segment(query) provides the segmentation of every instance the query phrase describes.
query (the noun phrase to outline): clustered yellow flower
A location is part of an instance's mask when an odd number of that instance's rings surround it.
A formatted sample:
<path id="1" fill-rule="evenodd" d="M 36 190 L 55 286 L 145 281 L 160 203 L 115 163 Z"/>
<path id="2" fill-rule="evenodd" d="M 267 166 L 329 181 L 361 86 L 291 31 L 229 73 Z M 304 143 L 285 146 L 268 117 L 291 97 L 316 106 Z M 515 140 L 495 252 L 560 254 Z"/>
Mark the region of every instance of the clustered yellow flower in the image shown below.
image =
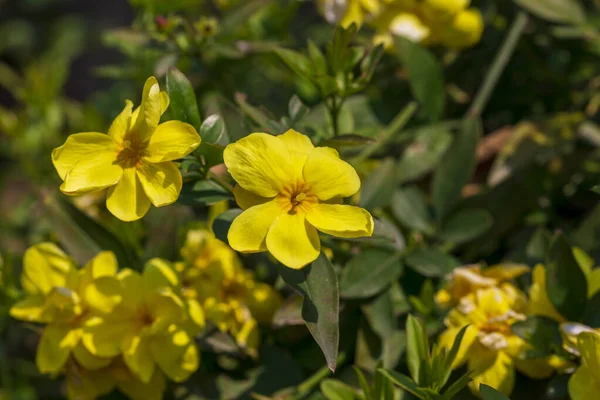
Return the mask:
<path id="1" fill-rule="evenodd" d="M 269 251 L 279 262 L 293 269 L 302 268 L 316 259 L 321 249 L 318 231 L 334 236 L 345 238 L 354 238 L 373 235 L 373 219 L 367 211 L 358 207 L 342 204 L 342 199 L 353 195 L 359 191 L 361 182 L 354 168 L 340 158 L 336 150 L 326 147 L 314 147 L 308 137 L 293 130 L 289 130 L 282 135 L 274 136 L 264 133 L 253 133 L 226 147 L 223 160 L 237 184 L 233 190 L 237 204 L 244 210 L 233 222 L 228 233 L 228 242 L 234 250 L 245 253 Z"/>
<path id="2" fill-rule="evenodd" d="M 440 335 L 439 342 L 442 347 L 451 348 L 461 328 L 468 326 L 453 368 L 456 368 L 466 362 L 469 370 L 473 370 L 470 388 L 475 393 L 479 393 L 479 384 L 484 383 L 507 395 L 512 392 L 515 380 L 515 369 L 533 379 L 544 379 L 550 377 L 556 369 L 563 368 L 566 362 L 555 355 L 536 358 L 525 358 L 525 353 L 532 348 L 527 342 L 512 332 L 511 325 L 518 321 L 525 320 L 530 307 L 527 297 L 518 288 L 508 281 L 529 271 L 528 266 L 508 264 L 482 269 L 478 266 L 469 266 L 458 268 L 452 273 L 445 287 L 437 293 L 436 300 L 443 306 L 452 306 L 444 322 L 447 329 Z"/>
<path id="3" fill-rule="evenodd" d="M 204 309 L 207 321 L 212 322 L 221 331 L 231 334 L 241 348 L 251 355 L 256 356 L 260 340 L 259 324 L 270 326 L 275 311 L 280 307 L 282 301 L 280 295 L 267 284 L 255 281 L 252 272 L 244 270 L 236 253 L 227 245 L 215 237 L 213 233 L 205 229 L 193 229 L 187 232 L 186 240 L 181 252 L 184 262 L 176 264 L 181 276 L 184 296 L 198 301 Z"/>
<path id="4" fill-rule="evenodd" d="M 476 8 L 468 8 L 471 0 L 318 0 L 319 8 L 327 20 L 332 23 L 340 23 L 343 27 L 355 23 L 361 26 L 364 22 L 376 30 L 374 38 L 375 43 L 382 43 L 388 48 L 392 46 L 394 36 L 400 36 L 415 42 L 430 46 L 439 45 L 451 48 L 463 48 L 475 45 L 481 38 L 484 27 L 482 16 Z"/>
<path id="5" fill-rule="evenodd" d="M 201 140 L 194 127 L 180 121 L 170 121 L 159 124 L 161 116 L 169 105 L 169 98 L 166 92 L 161 91 L 157 81 L 153 76 L 145 82 L 141 103 L 137 109 L 133 110 L 133 103 L 127 99 L 125 107 L 109 128 L 108 134 L 93 132 L 78 133 L 69 136 L 64 144 L 52 151 L 52 161 L 62 181 L 61 191 L 68 195 L 76 196 L 108 189 L 106 204 L 109 211 L 118 218 L 125 221 L 137 220 L 145 215 L 152 204 L 158 208 L 176 202 L 182 187 L 182 179 L 180 171 L 173 161 L 185 157 L 198 147 Z"/>
<path id="6" fill-rule="evenodd" d="M 166 387 L 166 377 L 178 382 L 185 381 L 199 366 L 199 353 L 193 338 L 204 328 L 204 314 L 197 301 L 180 296 L 181 288 L 176 271 L 165 260 L 155 259 L 148 261 L 142 274 L 126 268 L 119 271 L 116 259 L 112 252 L 101 252 L 81 269 L 61 250 L 53 243 L 41 243 L 30 248 L 25 252 L 22 286 L 27 296 L 11 308 L 10 315 L 17 319 L 42 324 L 43 328 L 36 356 L 36 363 L 40 372 L 55 375 L 63 374 L 67 375 L 68 397 L 73 400 L 92 399 L 112 391 L 116 387 L 134 399 L 160 399 Z"/>

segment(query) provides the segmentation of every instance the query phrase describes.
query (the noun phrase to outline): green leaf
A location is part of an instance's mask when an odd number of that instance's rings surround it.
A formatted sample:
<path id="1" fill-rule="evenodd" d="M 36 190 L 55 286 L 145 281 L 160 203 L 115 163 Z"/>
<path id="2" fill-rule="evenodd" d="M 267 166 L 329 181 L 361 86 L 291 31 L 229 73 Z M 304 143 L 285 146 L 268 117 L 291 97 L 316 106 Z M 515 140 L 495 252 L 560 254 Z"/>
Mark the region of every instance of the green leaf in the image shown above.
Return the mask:
<path id="1" fill-rule="evenodd" d="M 369 210 L 385 207 L 389 204 L 395 185 L 395 173 L 396 169 L 394 160 L 391 158 L 386 158 L 363 182 L 361 189 L 360 196 L 359 206 Z"/>
<path id="2" fill-rule="evenodd" d="M 139 261 L 135 253 L 123 245 L 112 232 L 96 222 L 67 201 L 53 197 L 45 198 L 45 204 L 53 222 L 53 226 L 60 243 L 70 255 L 75 259 L 77 263 L 83 265 L 105 249 L 114 252 L 120 266 L 130 266 L 135 269 Z"/>
<path id="3" fill-rule="evenodd" d="M 470 180 L 476 164 L 476 149 L 477 143 L 481 135 L 481 125 L 479 120 L 473 119 L 467 119 L 463 122 L 461 130 L 454 139 L 453 143 L 446 152 L 434 175 L 432 183 L 432 198 L 437 220 L 442 221 L 448 213 L 456 204 L 460 199 L 463 186 Z"/>
<path id="4" fill-rule="evenodd" d="M 325 76 L 328 74 L 327 68 L 327 63 L 325 58 L 323 54 L 317 45 L 310 39 L 308 39 L 307 44 L 308 53 L 313 65 L 318 77 Z"/>
<path id="5" fill-rule="evenodd" d="M 450 377 L 452 371 L 452 367 L 457 355 L 460 348 L 460 345 L 468 328 L 468 324 L 461 329 L 455 339 L 452 347 L 445 357 L 444 364 L 444 372 L 445 372 L 442 384 L 441 383 L 442 388 L 446 383 Z"/>
<path id="6" fill-rule="evenodd" d="M 508 397 L 489 386 L 481 383 L 480 388 L 480 392 L 482 396 L 483 400 L 510 400 Z"/>
<path id="7" fill-rule="evenodd" d="M 551 301 L 559 313 L 569 320 L 573 321 L 577 321 L 581 319 L 585 310 L 587 299 L 587 281 L 585 275 L 581 269 L 574 256 L 570 246 L 563 234 L 558 234 L 554 239 L 550 248 L 546 264 L 546 290 Z"/>
<path id="8" fill-rule="evenodd" d="M 207 143 L 212 144 L 218 143 L 223 136 L 225 132 L 225 125 L 223 120 L 221 116 L 217 114 L 214 114 L 207 117 L 200 127 L 200 134 L 203 143 Z"/>
<path id="9" fill-rule="evenodd" d="M 451 144 L 453 139 L 453 135 L 442 127 L 420 128 L 413 142 L 404 150 L 397 165 L 399 182 L 411 181 L 422 177 L 434 169 L 439 163 L 448 148 Z"/>
<path id="10" fill-rule="evenodd" d="M 327 59 L 335 76 L 339 73 L 352 68 L 350 61 L 353 55 L 352 49 L 350 44 L 356 35 L 357 31 L 357 27 L 356 24 L 352 24 L 346 28 L 338 25 L 336 28 L 333 40 L 327 45 L 326 54 L 327 52 Z"/>
<path id="11" fill-rule="evenodd" d="M 323 352 L 330 370 L 335 371 L 337 364 L 339 340 L 339 293 L 337 277 L 332 264 L 322 252 L 312 264 L 300 270 L 294 270 L 281 266 L 280 271 L 283 280 L 301 293 L 304 297 L 302 316 L 311 334 Z"/>
<path id="12" fill-rule="evenodd" d="M 441 250 L 434 248 L 422 248 L 414 251 L 405 258 L 406 264 L 417 272 L 427 277 L 441 277 L 451 272 L 455 268 L 462 264 L 455 258 L 445 253 Z"/>
<path id="13" fill-rule="evenodd" d="M 207 170 L 213 166 L 220 164 L 224 162 L 223 158 L 224 146 L 202 142 L 197 150 L 194 155 L 199 156 L 203 159 L 204 165 Z"/>
<path id="14" fill-rule="evenodd" d="M 299 76 L 304 78 L 310 81 L 314 80 L 314 71 L 312 63 L 309 58 L 302 54 L 296 51 L 291 50 L 282 48 L 279 48 L 274 51 L 290 69 Z"/>
<path id="15" fill-rule="evenodd" d="M 583 25 L 586 21 L 585 8 L 576 0 L 515 0 L 516 3 L 538 17 L 553 22 L 564 23 L 576 25 Z"/>
<path id="16" fill-rule="evenodd" d="M 190 82 L 184 74 L 176 68 L 171 68 L 167 74 L 166 83 L 167 92 L 170 99 L 170 109 L 173 119 L 182 121 L 191 125 L 198 131 L 201 125 L 201 117 L 199 111 L 195 93 L 193 87 Z M 202 140 L 206 139 L 201 135 Z"/>
<path id="17" fill-rule="evenodd" d="M 323 394 L 327 400 L 347 400 L 360 399 L 355 389 L 348 385 L 340 381 L 333 379 L 326 379 L 321 382 L 320 388 Z"/>
<path id="18" fill-rule="evenodd" d="M 396 190 L 392 198 L 392 202 L 391 206 L 394 217 L 408 227 L 420 232 L 430 235 L 434 233 L 434 223 L 430 215 L 425 197 L 422 191 L 416 186 L 410 186 Z"/>
<path id="19" fill-rule="evenodd" d="M 511 330 L 517 335 L 533 346 L 537 351 L 547 355 L 560 351 L 562 344 L 562 340 L 558 322 L 547 317 L 539 316 L 531 316 L 523 321 L 518 321 L 511 325 Z"/>
<path id="20" fill-rule="evenodd" d="M 456 244 L 460 244 L 475 239 L 490 229 L 493 223 L 493 217 L 487 210 L 481 209 L 466 209 L 458 212 L 450 217 L 444 224 L 440 233 L 441 238 L 449 242 Z"/>
<path id="21" fill-rule="evenodd" d="M 583 316 L 583 323 L 593 328 L 600 328 L 600 292 L 596 292 L 588 301 L 587 304 L 586 309 Z"/>
<path id="22" fill-rule="evenodd" d="M 360 66 L 361 70 L 361 75 L 359 79 L 361 84 L 367 84 L 371 79 L 380 60 L 383 55 L 384 51 L 384 46 L 381 44 L 371 49 L 370 49 L 363 59 Z"/>
<path id="23" fill-rule="evenodd" d="M 398 372 L 391 370 L 379 369 L 378 371 L 384 376 L 388 378 L 395 384 L 405 390 L 421 399 L 427 400 L 430 399 L 429 393 L 424 389 L 420 388 L 414 381 L 407 376 Z"/>
<path id="24" fill-rule="evenodd" d="M 297 122 L 303 119 L 311 111 L 308 107 L 304 105 L 297 95 L 291 96 L 288 106 L 288 112 L 291 119 L 292 123 Z"/>
<path id="25" fill-rule="evenodd" d="M 408 71 L 411 90 L 414 97 L 420 104 L 429 119 L 433 121 L 440 120 L 444 112 L 446 101 L 446 93 L 442 67 L 432 52 L 431 52 L 420 45 L 402 37 L 395 37 L 395 45 L 400 59 Z"/>
<path id="26" fill-rule="evenodd" d="M 467 386 L 472 379 L 471 376 L 471 372 L 467 372 L 459 378 L 452 383 L 444 393 L 443 398 L 445 400 L 450 400 L 454 399 L 457 394 Z"/>
<path id="27" fill-rule="evenodd" d="M 407 365 L 413 379 L 417 384 L 422 384 L 421 379 L 423 375 L 422 368 L 430 363 L 429 344 L 426 330 L 422 323 L 417 319 L 411 315 L 409 315 L 406 322 L 406 328 L 407 342 L 406 346 L 407 354 Z"/>
<path id="28" fill-rule="evenodd" d="M 356 375 L 360 385 L 363 391 L 364 396 L 366 400 L 370 400 L 372 399 L 371 394 L 371 389 L 364 375 L 361 370 L 357 367 L 353 365 L 352 367 Z"/>
<path id="29" fill-rule="evenodd" d="M 232 195 L 220 185 L 218 183 L 208 180 L 200 180 L 198 181 L 184 184 L 180 195 L 178 201 L 184 204 L 194 206 L 208 206 L 224 200 L 229 200 L 233 199 Z"/>
<path id="30" fill-rule="evenodd" d="M 401 254 L 392 250 L 372 248 L 374 249 L 366 249 L 354 258 L 350 260 L 342 272 L 340 286 L 341 296 L 345 298 L 364 298 L 373 296 L 398 279 L 403 270 L 403 266 L 400 260 Z"/>
<path id="31" fill-rule="evenodd" d="M 372 138 L 363 136 L 356 134 L 344 134 L 326 140 L 322 142 L 322 146 L 326 146 L 330 147 L 337 148 L 356 146 L 361 146 L 373 143 L 375 140 Z"/>
<path id="32" fill-rule="evenodd" d="M 231 225 L 233 221 L 236 217 L 242 213 L 242 209 L 231 209 L 224 212 L 217 216 L 213 222 L 212 228 L 215 235 L 218 239 L 228 244 L 228 240 L 227 236 Z"/>

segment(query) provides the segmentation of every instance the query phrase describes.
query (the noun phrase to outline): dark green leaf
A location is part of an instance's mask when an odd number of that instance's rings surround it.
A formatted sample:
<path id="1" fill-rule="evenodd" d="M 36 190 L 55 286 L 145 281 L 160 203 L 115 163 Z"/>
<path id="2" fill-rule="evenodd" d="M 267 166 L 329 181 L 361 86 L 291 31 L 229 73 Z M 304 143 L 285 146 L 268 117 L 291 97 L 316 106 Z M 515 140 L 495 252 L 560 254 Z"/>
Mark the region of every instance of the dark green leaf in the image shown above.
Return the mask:
<path id="1" fill-rule="evenodd" d="M 221 116 L 217 114 L 214 114 L 207 117 L 200 127 L 200 135 L 204 143 L 214 144 L 219 142 L 225 132 L 225 125 L 223 120 Z"/>
<path id="2" fill-rule="evenodd" d="M 217 216 L 213 222 L 212 228 L 215 235 L 218 239 L 228 244 L 228 240 L 227 236 L 231 225 L 233 221 L 236 217 L 242 213 L 242 209 L 231 209 L 224 212 Z"/>
<path id="3" fill-rule="evenodd" d="M 558 234 L 554 239 L 550 248 L 546 265 L 546 290 L 551 301 L 559 313 L 569 320 L 574 321 L 579 321 L 583 316 L 585 310 L 587 299 L 587 281 L 584 273 L 574 257 L 572 250 L 564 235 Z"/>
<path id="4" fill-rule="evenodd" d="M 597 186 L 593 186 L 590 190 L 594 192 L 595 193 L 600 194 L 600 185 L 595 185 Z"/>
<path id="5" fill-rule="evenodd" d="M 357 367 L 353 365 L 352 367 L 356 375 L 360 385 L 363 391 L 364 396 L 366 400 L 371 400 L 371 389 L 368 383 L 367 382 L 365 377 L 361 370 Z"/>
<path id="6" fill-rule="evenodd" d="M 588 300 L 587 304 L 586 309 L 583 316 L 583 323 L 593 328 L 600 328 L 600 292 L 598 292 Z"/>
<path id="7" fill-rule="evenodd" d="M 532 345 L 534 349 L 546 355 L 552 354 L 561 348 L 562 344 L 562 340 L 558 322 L 547 317 L 539 316 L 531 316 L 523 321 L 518 321 L 511 325 L 511 330 L 517 335 L 525 340 Z"/>
<path id="8" fill-rule="evenodd" d="M 289 102 L 288 110 L 292 123 L 302 120 L 305 116 L 309 113 L 310 109 L 304 105 L 297 95 L 293 95 Z"/>
<path id="9" fill-rule="evenodd" d="M 429 346 L 427 334 L 425 328 L 421 322 L 411 315 L 409 315 L 406 322 L 406 329 L 407 341 L 406 345 L 407 355 L 407 365 L 413 379 L 413 380 L 419 384 L 423 384 L 420 379 L 423 375 L 422 366 L 427 366 L 430 362 Z"/>
<path id="10" fill-rule="evenodd" d="M 355 134 L 344 134 L 328 139 L 321 144 L 324 146 L 338 148 L 354 146 L 360 146 L 373 143 L 375 139 Z"/>
<path id="11" fill-rule="evenodd" d="M 538 228 L 533 234 L 528 243 L 526 249 L 526 255 L 530 258 L 535 261 L 540 262 L 544 261 L 549 250 L 552 239 L 552 235 L 547 229 L 543 228 Z"/>
<path id="12" fill-rule="evenodd" d="M 452 347 L 446 356 L 445 360 L 444 371 L 445 373 L 442 385 L 443 387 L 448 380 L 452 371 L 453 364 L 460 348 L 460 345 L 469 325 L 466 325 L 461 329 L 455 339 Z"/>
<path id="13" fill-rule="evenodd" d="M 326 379 L 321 382 L 320 388 L 323 394 L 327 400 L 349 400 L 358 399 L 359 397 L 356 390 L 350 386 L 340 381 L 333 379 Z"/>
<path id="14" fill-rule="evenodd" d="M 466 209 L 458 212 L 450 217 L 444 224 L 440 233 L 441 238 L 449 242 L 456 244 L 460 244 L 475 239 L 487 231 L 493 225 L 493 218 L 487 210 L 481 209 Z"/>
<path id="15" fill-rule="evenodd" d="M 452 134 L 445 130 L 445 128 L 433 127 L 431 128 L 424 128 L 419 130 L 414 140 L 404 151 L 397 165 L 398 169 L 398 178 L 399 182 L 411 181 L 422 177 L 434 169 L 439 163 L 449 146 L 451 145 L 453 138 Z"/>
<path id="16" fill-rule="evenodd" d="M 407 265 L 424 276 L 431 277 L 441 277 L 451 272 L 455 268 L 461 265 L 459 261 L 453 257 L 436 248 L 425 248 L 421 249 L 417 249 L 405 258 L 405 260 Z"/>
<path id="17" fill-rule="evenodd" d="M 369 82 L 373 75 L 378 64 L 378 63 L 382 56 L 384 51 L 384 46 L 380 44 L 377 46 L 369 50 L 369 51 L 363 59 L 361 63 L 361 75 L 360 79 L 361 83 L 365 84 Z"/>
<path id="18" fill-rule="evenodd" d="M 332 264 L 322 252 L 313 263 L 301 270 L 294 270 L 284 267 L 279 268 L 281 275 L 285 282 L 292 286 L 304 296 L 302 316 L 311 334 L 323 352 L 329 368 L 334 372 L 337 365 L 339 338 L 339 293 L 337 277 Z"/>
<path id="19" fill-rule="evenodd" d="M 190 124 L 198 131 L 201 125 L 201 117 L 199 111 L 195 93 L 193 87 L 190 82 L 184 74 L 176 68 L 171 68 L 167 74 L 166 81 L 166 86 L 170 101 L 170 110 L 174 119 L 182 121 Z M 202 141 L 206 139 L 201 135 Z"/>
<path id="20" fill-rule="evenodd" d="M 393 370 L 389 370 L 379 369 L 382 374 L 404 390 L 405 390 L 416 396 L 420 399 L 424 399 L 425 400 L 429 399 L 429 393 L 425 390 L 421 388 L 411 379 L 407 376 Z"/>
<path id="21" fill-rule="evenodd" d="M 417 186 L 410 186 L 401 189 L 397 189 L 392 198 L 392 210 L 394 217 L 398 219 L 401 223 L 417 231 L 427 234 L 432 234 L 434 231 L 434 224 L 429 212 L 424 194 Z"/>
<path id="22" fill-rule="evenodd" d="M 202 142 L 199 147 L 194 154 L 201 156 L 203 160 L 204 164 L 207 169 L 224 162 L 223 158 L 224 146 Z"/>
<path id="23" fill-rule="evenodd" d="M 314 70 L 311 62 L 306 56 L 301 53 L 287 49 L 279 48 L 275 50 L 276 53 L 288 67 L 298 75 L 310 81 L 314 80 Z"/>
<path id="24" fill-rule="evenodd" d="M 343 72 L 348 68 L 352 68 L 350 61 L 353 54 L 350 44 L 356 35 L 357 31 L 357 27 L 356 24 L 352 24 L 346 28 L 339 26 L 336 28 L 333 40 L 328 44 L 326 50 L 328 62 L 332 69 L 333 73 L 337 76 L 338 73 Z"/>
<path id="25" fill-rule="evenodd" d="M 470 372 L 467 372 L 459 378 L 454 381 L 447 389 L 444 393 L 443 400 L 450 400 L 455 399 L 455 397 L 462 389 L 466 387 L 471 380 L 472 380 Z"/>
<path id="26" fill-rule="evenodd" d="M 364 180 L 361 188 L 359 206 L 371 210 L 378 208 L 385 207 L 389 204 L 395 185 L 395 173 L 396 169 L 394 161 L 392 158 L 387 158 Z"/>
<path id="27" fill-rule="evenodd" d="M 437 121 L 443 116 L 446 102 L 446 95 L 445 86 L 442 68 L 435 56 L 428 50 L 420 45 L 402 37 L 395 37 L 395 45 L 399 56 L 409 75 L 411 90 L 415 99 L 418 101 L 430 120 Z"/>
<path id="28" fill-rule="evenodd" d="M 432 183 L 432 191 L 433 203 L 438 221 L 443 220 L 448 213 L 456 204 L 460 198 L 463 186 L 468 183 L 474 170 L 476 162 L 476 147 L 481 134 L 481 125 L 479 120 L 473 119 L 468 119 L 463 122 L 461 130 L 454 139 L 453 143 L 446 152 L 434 175 Z"/>
<path id="29" fill-rule="evenodd" d="M 482 396 L 483 400 L 510 400 L 508 397 L 489 386 L 481 383 L 480 388 L 480 392 Z"/>
<path id="30" fill-rule="evenodd" d="M 366 249 L 357 256 L 350 260 L 342 272 L 340 286 L 341 296 L 347 298 L 364 298 L 372 296 L 376 294 L 393 282 L 398 279 L 404 269 L 400 261 L 401 254 L 391 250 L 372 248 L 374 249 Z"/>
<path id="31" fill-rule="evenodd" d="M 318 77 L 324 76 L 328 74 L 327 67 L 327 63 L 325 58 L 323 54 L 316 44 L 310 39 L 308 39 L 307 44 L 308 53 Z"/>
<path id="32" fill-rule="evenodd" d="M 228 200 L 232 199 L 232 195 L 219 184 L 209 180 L 202 180 L 184 184 L 178 201 L 184 204 L 194 206 L 208 206 L 224 200 Z"/>
<path id="33" fill-rule="evenodd" d="M 586 22 L 585 10 L 578 0 L 515 0 L 516 3 L 538 17 L 553 22 L 565 23 L 577 25 L 582 25 Z"/>

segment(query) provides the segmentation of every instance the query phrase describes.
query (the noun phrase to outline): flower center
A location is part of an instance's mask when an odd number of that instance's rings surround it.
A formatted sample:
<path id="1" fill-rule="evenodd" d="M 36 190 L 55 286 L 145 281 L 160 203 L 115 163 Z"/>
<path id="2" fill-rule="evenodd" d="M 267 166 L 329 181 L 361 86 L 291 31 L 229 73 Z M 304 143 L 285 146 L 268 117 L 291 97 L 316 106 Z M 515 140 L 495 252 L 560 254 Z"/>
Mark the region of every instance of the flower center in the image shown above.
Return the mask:
<path id="1" fill-rule="evenodd" d="M 142 157 L 144 154 L 144 147 L 142 144 L 135 141 L 128 140 L 124 140 L 118 152 L 117 159 L 117 163 L 124 168 L 133 167 L 139 165 Z"/>
<path id="2" fill-rule="evenodd" d="M 285 212 L 292 214 L 299 212 L 306 212 L 314 205 L 318 203 L 318 201 L 315 195 L 311 193 L 311 187 L 305 183 L 301 182 L 284 189 L 278 197 L 278 200 Z"/>

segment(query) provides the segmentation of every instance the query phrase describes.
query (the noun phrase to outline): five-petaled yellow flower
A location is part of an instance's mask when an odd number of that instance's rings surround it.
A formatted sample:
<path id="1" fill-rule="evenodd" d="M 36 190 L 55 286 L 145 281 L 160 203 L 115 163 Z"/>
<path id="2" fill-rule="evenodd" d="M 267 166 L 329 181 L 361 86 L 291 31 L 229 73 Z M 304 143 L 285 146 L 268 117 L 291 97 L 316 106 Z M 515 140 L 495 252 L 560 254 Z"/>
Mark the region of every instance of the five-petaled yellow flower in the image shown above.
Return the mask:
<path id="1" fill-rule="evenodd" d="M 178 198 L 182 185 L 182 177 L 177 167 L 172 161 L 186 156 L 199 146 L 201 140 L 197 132 L 191 125 L 178 121 L 170 121 L 159 124 L 160 117 L 169 105 L 169 96 L 161 90 L 155 77 L 151 77 L 145 82 L 141 105 L 132 113 L 133 103 L 127 99 L 124 109 L 111 125 L 107 134 L 92 132 L 79 133 L 69 136 L 64 144 L 53 151 L 52 160 L 57 171 L 63 181 L 61 191 L 68 195 L 78 195 L 108 189 L 106 205 L 110 212 L 118 218 L 125 221 L 134 221 L 144 216 L 152 204 L 157 207 L 165 206 L 174 203 Z"/>
<path id="2" fill-rule="evenodd" d="M 291 268 L 300 269 L 316 259 L 320 251 L 320 242 L 317 230 L 330 235 L 346 238 L 353 238 L 373 235 L 373 219 L 367 211 L 358 207 L 341 204 L 342 198 L 351 196 L 358 192 L 361 182 L 354 168 L 340 158 L 336 150 L 325 147 L 314 147 L 309 138 L 293 130 L 289 130 L 282 135 L 274 136 L 264 133 L 254 133 L 226 147 L 223 160 L 237 183 L 234 193 L 238 205 L 245 211 L 233 221 L 228 234 L 229 243 L 234 250 L 247 253 L 268 251 L 281 263 Z"/>

